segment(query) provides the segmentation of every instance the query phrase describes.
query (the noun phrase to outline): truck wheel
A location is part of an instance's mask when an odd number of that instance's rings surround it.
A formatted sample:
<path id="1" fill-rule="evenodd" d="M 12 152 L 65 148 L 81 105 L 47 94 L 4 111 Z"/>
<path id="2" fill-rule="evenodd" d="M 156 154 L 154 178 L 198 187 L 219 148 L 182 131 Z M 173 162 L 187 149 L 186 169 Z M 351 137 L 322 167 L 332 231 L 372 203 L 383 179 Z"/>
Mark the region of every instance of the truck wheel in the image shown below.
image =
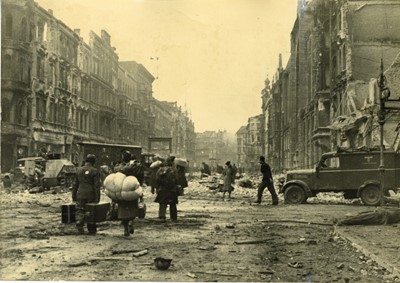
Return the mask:
<path id="1" fill-rule="evenodd" d="M 377 186 L 371 185 L 367 185 L 361 192 L 361 199 L 364 204 L 370 206 L 376 206 L 380 204 L 381 197 L 380 194 L 380 190 Z"/>
<path id="2" fill-rule="evenodd" d="M 289 204 L 299 204 L 305 202 L 306 198 L 305 191 L 300 186 L 296 185 L 290 185 L 285 191 L 284 195 L 285 199 L 285 202 Z"/>

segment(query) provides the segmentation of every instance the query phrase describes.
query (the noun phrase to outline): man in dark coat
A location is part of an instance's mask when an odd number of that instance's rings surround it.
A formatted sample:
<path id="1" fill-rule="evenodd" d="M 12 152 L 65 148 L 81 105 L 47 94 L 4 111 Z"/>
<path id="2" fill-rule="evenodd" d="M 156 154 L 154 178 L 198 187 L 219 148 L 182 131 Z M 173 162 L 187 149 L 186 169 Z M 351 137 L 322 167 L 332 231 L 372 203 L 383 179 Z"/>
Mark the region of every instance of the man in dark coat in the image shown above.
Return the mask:
<path id="1" fill-rule="evenodd" d="M 172 221 L 176 221 L 177 219 L 178 188 L 178 185 L 176 175 L 176 171 L 173 166 L 175 157 L 170 155 L 166 160 L 162 167 L 158 169 L 156 177 L 157 195 L 154 201 L 159 203 L 159 218 L 162 222 L 166 222 L 166 211 L 168 204 L 170 211 L 170 217 Z"/>
<path id="2" fill-rule="evenodd" d="M 100 200 L 100 174 L 98 169 L 94 168 L 94 165 L 96 161 L 96 157 L 92 154 L 88 154 L 85 160 L 84 165 L 77 170 L 76 177 L 73 187 L 72 192 L 72 199 L 76 204 L 76 225 L 78 229 L 79 233 L 84 234 L 84 225 L 86 221 L 89 234 L 95 235 L 97 231 L 96 223 L 88 223 L 85 215 L 86 211 L 85 206 L 88 203 L 98 203 Z"/>
<path id="3" fill-rule="evenodd" d="M 201 173 L 204 174 L 211 175 L 211 171 L 209 165 L 204 162 L 202 162 L 203 168 L 202 170 L 201 168 Z"/>
<path id="4" fill-rule="evenodd" d="M 268 163 L 265 162 L 265 157 L 261 155 L 259 159 L 261 167 L 260 170 L 263 176 L 262 178 L 262 182 L 260 184 L 258 188 L 258 192 L 257 199 L 256 203 L 260 204 L 261 202 L 263 192 L 266 187 L 267 187 L 272 197 L 272 204 L 277 206 L 278 202 L 278 197 L 275 190 L 273 180 L 271 169 Z"/>

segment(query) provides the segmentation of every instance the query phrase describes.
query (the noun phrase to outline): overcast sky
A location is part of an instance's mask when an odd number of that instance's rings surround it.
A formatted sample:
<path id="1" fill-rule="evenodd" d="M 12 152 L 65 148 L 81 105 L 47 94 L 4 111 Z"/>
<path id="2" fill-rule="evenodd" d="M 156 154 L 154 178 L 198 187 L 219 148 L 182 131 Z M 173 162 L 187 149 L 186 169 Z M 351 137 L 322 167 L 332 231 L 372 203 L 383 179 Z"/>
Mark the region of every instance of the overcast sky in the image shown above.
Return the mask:
<path id="1" fill-rule="evenodd" d="M 247 118 L 261 113 L 261 93 L 266 77 L 272 78 L 278 66 L 278 55 L 282 52 L 284 67 L 290 54 L 290 33 L 296 17 L 296 0 L 61 0 L 35 0 L 39 5 L 46 9 L 52 9 L 55 17 L 61 20 L 72 29 L 80 28 L 82 37 L 86 40 L 91 29 L 99 35 L 102 28 L 111 35 L 111 42 L 121 60 L 133 60 L 144 65 L 157 79 L 153 83 L 153 95 L 158 100 L 177 101 L 179 105 L 188 109 L 195 124 L 196 133 L 208 130 L 225 130 L 234 134 L 242 125 L 247 125 Z"/>

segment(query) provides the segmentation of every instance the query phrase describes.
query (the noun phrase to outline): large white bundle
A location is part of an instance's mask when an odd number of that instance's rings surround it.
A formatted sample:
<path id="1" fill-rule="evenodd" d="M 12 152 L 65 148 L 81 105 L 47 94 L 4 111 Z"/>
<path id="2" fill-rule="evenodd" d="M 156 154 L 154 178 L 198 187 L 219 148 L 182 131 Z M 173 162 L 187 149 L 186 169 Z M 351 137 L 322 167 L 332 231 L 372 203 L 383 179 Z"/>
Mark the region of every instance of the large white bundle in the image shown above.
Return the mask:
<path id="1" fill-rule="evenodd" d="M 122 191 L 135 191 L 140 185 L 140 184 L 136 177 L 132 176 L 129 176 L 124 179 L 122 187 Z"/>
<path id="2" fill-rule="evenodd" d="M 122 191 L 121 194 L 121 199 L 127 201 L 133 201 L 139 199 L 142 195 L 143 197 L 143 188 L 139 186 L 133 191 Z"/>
<path id="3" fill-rule="evenodd" d="M 110 191 L 114 191 L 114 181 L 115 173 L 111 173 L 113 174 L 109 174 L 105 179 L 103 183 L 104 187 L 108 190 Z"/>
<path id="4" fill-rule="evenodd" d="M 105 194 L 113 200 L 118 202 L 122 200 L 125 201 L 131 201 L 139 199 L 143 194 L 143 189 L 140 184 L 136 177 L 132 176 L 127 176 L 122 173 L 118 172 L 118 173 L 108 175 L 104 181 Z"/>
<path id="5" fill-rule="evenodd" d="M 124 181 L 127 176 L 125 174 L 118 172 L 115 175 L 114 180 L 114 184 L 115 188 L 119 191 L 121 191 L 122 187 Z"/>
<path id="6" fill-rule="evenodd" d="M 150 168 L 153 169 L 161 166 L 162 165 L 162 161 L 159 160 L 154 162 L 152 164 L 151 162 Z"/>

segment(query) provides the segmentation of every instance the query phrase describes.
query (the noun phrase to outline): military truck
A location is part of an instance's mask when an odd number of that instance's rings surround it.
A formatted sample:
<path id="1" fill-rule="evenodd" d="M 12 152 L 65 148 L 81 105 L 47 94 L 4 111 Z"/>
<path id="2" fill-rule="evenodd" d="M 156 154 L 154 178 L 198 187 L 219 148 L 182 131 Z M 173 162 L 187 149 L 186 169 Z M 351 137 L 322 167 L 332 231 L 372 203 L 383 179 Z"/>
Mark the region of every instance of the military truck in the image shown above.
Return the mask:
<path id="1" fill-rule="evenodd" d="M 382 195 L 380 191 L 380 173 L 379 169 L 380 161 L 380 153 L 379 149 L 371 149 L 367 148 L 357 149 L 339 149 L 335 152 L 331 152 L 323 154 L 316 168 L 307 170 L 294 170 L 286 172 L 286 177 L 284 185 L 280 188 L 279 192 L 284 194 L 285 202 L 291 204 L 297 204 L 305 202 L 309 197 L 313 197 L 322 192 L 344 192 L 344 198 L 349 199 L 360 198 L 365 205 L 376 206 L 380 204 Z M 400 153 L 392 151 L 384 150 L 384 195 L 388 195 L 389 189 L 397 192 L 400 185 Z"/>

